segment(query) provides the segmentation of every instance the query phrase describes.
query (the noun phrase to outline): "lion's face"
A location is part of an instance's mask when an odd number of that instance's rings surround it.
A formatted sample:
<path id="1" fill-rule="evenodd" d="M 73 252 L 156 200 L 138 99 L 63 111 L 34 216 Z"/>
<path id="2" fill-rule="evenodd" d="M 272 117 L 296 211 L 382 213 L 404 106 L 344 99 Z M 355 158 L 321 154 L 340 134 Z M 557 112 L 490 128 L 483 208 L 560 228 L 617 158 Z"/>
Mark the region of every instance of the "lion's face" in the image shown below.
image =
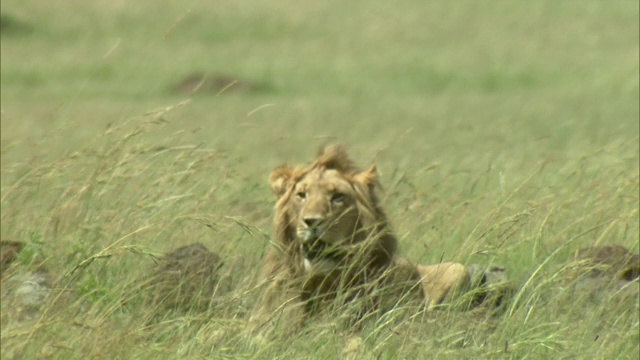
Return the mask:
<path id="1" fill-rule="evenodd" d="M 338 265 L 354 265 L 346 263 L 360 251 L 357 246 L 350 246 L 362 242 L 377 224 L 381 223 L 381 214 L 375 210 L 373 192 L 377 182 L 377 172 L 375 166 L 365 171 L 360 171 L 352 167 L 340 149 L 330 149 L 327 156 L 327 151 L 306 169 L 282 167 L 275 169 L 270 176 L 270 184 L 278 199 L 276 206 L 276 236 L 281 243 L 289 246 L 292 259 L 307 273 L 330 273 L 338 269 Z M 390 241 L 390 254 L 395 242 Z"/>
<path id="2" fill-rule="evenodd" d="M 293 221 L 295 228 L 295 236 L 301 247 L 305 270 L 314 272 L 318 271 L 323 272 L 329 271 L 339 263 L 344 256 L 344 247 L 351 242 L 358 227 L 358 213 L 356 195 L 352 184 L 336 170 L 330 169 L 315 169 L 307 174 L 293 186 L 291 197 Z"/>

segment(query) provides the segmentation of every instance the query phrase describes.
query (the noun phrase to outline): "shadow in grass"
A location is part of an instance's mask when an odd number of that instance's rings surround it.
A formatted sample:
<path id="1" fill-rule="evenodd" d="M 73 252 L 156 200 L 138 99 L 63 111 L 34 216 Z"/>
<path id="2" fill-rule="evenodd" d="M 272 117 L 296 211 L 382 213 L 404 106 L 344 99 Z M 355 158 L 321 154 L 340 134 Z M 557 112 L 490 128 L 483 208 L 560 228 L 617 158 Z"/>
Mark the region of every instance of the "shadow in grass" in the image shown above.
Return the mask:
<path id="1" fill-rule="evenodd" d="M 191 95 L 192 94 L 202 94 L 217 95 L 233 93 L 261 93 L 273 91 L 273 87 L 263 82 L 253 81 L 226 74 L 210 75 L 202 73 L 193 73 L 183 78 L 171 87 L 171 92 L 181 94 Z"/>
<path id="2" fill-rule="evenodd" d="M 496 92 L 517 89 L 530 89 L 545 83 L 550 76 L 535 68 L 516 69 L 498 68 L 476 73 L 462 71 L 458 69 L 454 70 L 418 65 L 416 66 L 411 66 L 409 71 L 394 73 L 394 81 L 399 82 L 402 86 L 424 92 L 440 92 L 453 89 L 456 90 L 476 90 L 486 92 Z"/>
<path id="3" fill-rule="evenodd" d="M 14 35 L 27 34 L 32 33 L 33 29 L 32 25 L 26 22 L 21 20 L 14 16 L 10 14 L 6 14 L 2 13 L 4 14 L 0 14 L 0 33 L 2 36 L 9 35 Z"/>

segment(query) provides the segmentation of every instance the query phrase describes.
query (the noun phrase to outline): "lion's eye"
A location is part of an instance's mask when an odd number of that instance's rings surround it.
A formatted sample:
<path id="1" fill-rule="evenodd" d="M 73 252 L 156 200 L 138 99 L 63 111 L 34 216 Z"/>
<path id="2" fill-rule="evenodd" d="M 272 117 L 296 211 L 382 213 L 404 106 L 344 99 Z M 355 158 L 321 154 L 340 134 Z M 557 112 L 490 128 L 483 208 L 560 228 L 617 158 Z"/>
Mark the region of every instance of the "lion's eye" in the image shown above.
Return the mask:
<path id="1" fill-rule="evenodd" d="M 302 200 L 306 199 L 307 194 L 306 193 L 306 192 L 301 191 L 296 194 L 296 195 L 298 199 Z"/>
<path id="2" fill-rule="evenodd" d="M 331 201 L 336 204 L 342 204 L 345 200 L 345 195 L 341 193 L 334 193 L 331 198 Z"/>

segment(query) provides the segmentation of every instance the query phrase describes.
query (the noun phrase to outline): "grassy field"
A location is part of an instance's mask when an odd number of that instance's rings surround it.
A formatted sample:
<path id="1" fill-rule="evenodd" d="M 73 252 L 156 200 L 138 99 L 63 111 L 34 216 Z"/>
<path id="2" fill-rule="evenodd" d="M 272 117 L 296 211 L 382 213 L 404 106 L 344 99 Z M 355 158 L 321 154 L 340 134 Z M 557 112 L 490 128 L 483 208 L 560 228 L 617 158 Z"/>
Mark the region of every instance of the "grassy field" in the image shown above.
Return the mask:
<path id="1" fill-rule="evenodd" d="M 273 197 L 265 179 L 276 165 L 311 161 L 319 145 L 335 142 L 346 144 L 362 167 L 376 162 L 385 188 L 384 204 L 401 242 L 400 251 L 415 262 L 497 263 L 505 266 L 517 293 L 499 316 L 442 310 L 411 321 L 375 321 L 361 332 L 362 346 L 347 355 L 365 359 L 485 358 L 544 359 L 638 359 L 640 346 L 638 300 L 627 301 L 605 294 L 596 300 L 568 294 L 563 265 L 577 249 L 595 244 L 619 244 L 637 251 L 639 244 L 639 3 L 635 0 L 497 1 L 326 1 L 302 4 L 294 1 L 174 1 L 134 2 L 115 0 L 49 2 L 26 0 L 1 2 L 1 238 L 28 243 L 14 271 L 46 267 L 54 287 L 41 312 L 31 320 L 17 321 L 14 308 L 2 302 L 2 359 L 197 359 L 204 358 L 317 359 L 345 357 L 345 329 L 329 319 L 313 319 L 303 331 L 287 339 L 257 342 L 247 330 L 246 319 L 257 295 L 252 286 L 270 237 Z M 197 240 L 223 257 L 233 285 L 221 302 L 207 311 L 168 312 L 142 305 L 122 305 L 130 289 L 161 254 Z M 192 94 L 178 89 L 185 78 L 202 75 L 210 86 Z M 239 80 L 234 86 L 215 85 L 221 78 Z"/>

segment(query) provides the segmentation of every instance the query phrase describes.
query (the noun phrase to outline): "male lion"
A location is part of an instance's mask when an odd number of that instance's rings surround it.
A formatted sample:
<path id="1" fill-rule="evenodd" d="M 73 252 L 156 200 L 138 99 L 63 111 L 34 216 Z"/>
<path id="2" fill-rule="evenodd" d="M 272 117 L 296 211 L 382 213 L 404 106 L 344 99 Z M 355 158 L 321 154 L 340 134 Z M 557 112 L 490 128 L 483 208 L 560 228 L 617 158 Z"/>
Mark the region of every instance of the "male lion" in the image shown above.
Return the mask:
<path id="1" fill-rule="evenodd" d="M 288 326 L 301 324 L 308 314 L 335 300 L 341 305 L 359 301 L 365 307 L 358 312 L 357 320 L 368 311 L 381 307 L 390 293 L 401 293 L 402 298 L 417 293 L 428 308 L 438 305 L 450 292 L 468 282 L 469 276 L 464 266 L 451 262 L 431 266 L 413 265 L 396 255 L 397 239 L 389 228 L 387 218 L 381 207 L 376 192 L 380 186 L 375 165 L 364 171 L 359 170 L 347 155 L 344 146 L 330 145 L 321 150 L 316 160 L 307 167 L 277 167 L 269 177 L 270 185 L 277 198 L 275 209 L 275 238 L 265 257 L 262 274 L 266 287 L 263 297 L 252 317 L 252 322 L 265 323 L 272 319 L 278 319 Z M 394 290 L 384 292 L 382 288 Z"/>

